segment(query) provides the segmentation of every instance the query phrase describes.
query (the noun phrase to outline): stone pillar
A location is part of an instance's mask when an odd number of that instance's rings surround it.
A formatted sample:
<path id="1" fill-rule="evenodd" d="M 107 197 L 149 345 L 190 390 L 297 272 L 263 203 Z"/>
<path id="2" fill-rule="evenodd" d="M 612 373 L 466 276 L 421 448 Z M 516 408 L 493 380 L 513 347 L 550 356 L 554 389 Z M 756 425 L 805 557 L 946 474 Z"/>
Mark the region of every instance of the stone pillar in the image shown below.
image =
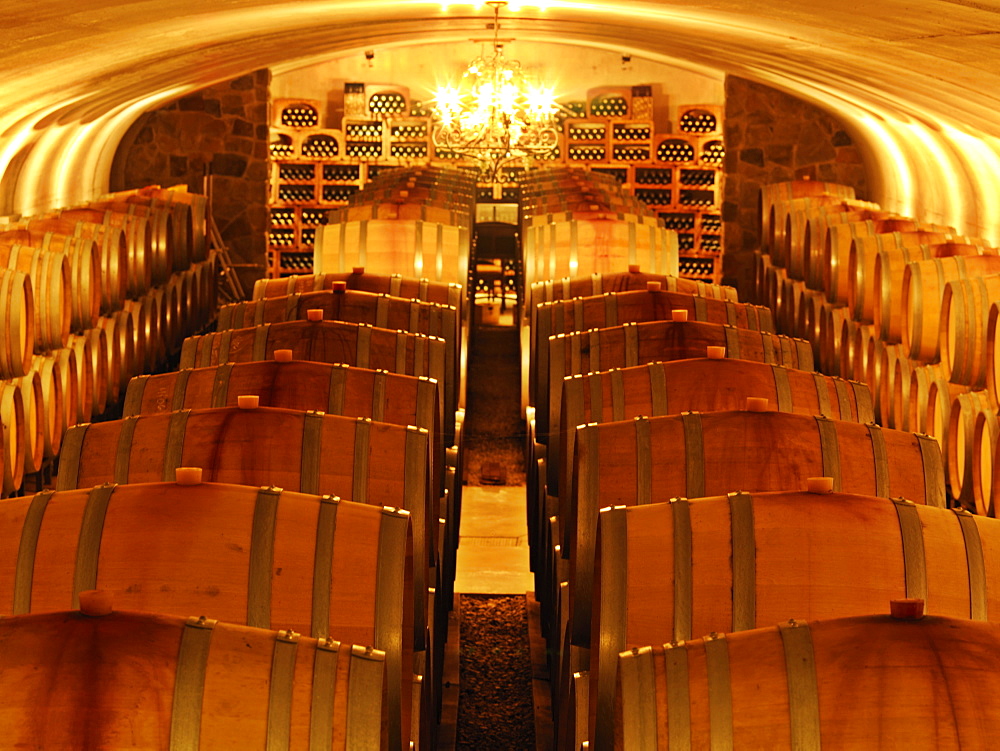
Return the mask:
<path id="1" fill-rule="evenodd" d="M 759 207 L 759 190 L 765 184 L 805 178 L 839 183 L 853 186 L 859 199 L 867 199 L 866 169 L 860 153 L 844 126 L 825 111 L 777 90 L 738 77 L 728 76 L 726 80 L 726 107 L 724 121 L 724 140 L 726 147 L 723 216 L 725 239 L 723 266 L 724 282 L 739 287 L 741 299 L 752 300 L 752 255 L 760 246 Z"/>
<path id="2" fill-rule="evenodd" d="M 267 239 L 268 153 L 268 104 L 270 71 L 263 69 L 189 94 L 139 118 L 119 145 L 111 175 L 111 190 L 124 190 L 155 184 L 165 186 L 186 184 L 190 190 L 201 192 L 205 174 L 212 175 L 212 214 L 248 294 L 254 280 L 264 275 Z"/>

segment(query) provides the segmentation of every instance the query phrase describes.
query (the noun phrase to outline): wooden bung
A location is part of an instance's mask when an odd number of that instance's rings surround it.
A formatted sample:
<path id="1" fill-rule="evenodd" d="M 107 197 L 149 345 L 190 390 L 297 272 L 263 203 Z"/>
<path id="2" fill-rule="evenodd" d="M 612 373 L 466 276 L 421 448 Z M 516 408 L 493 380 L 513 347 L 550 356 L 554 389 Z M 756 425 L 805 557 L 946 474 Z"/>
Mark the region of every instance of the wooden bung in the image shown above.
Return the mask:
<path id="1" fill-rule="evenodd" d="M 259 395 L 254 395 L 247 394 L 237 396 L 237 406 L 241 409 L 256 409 L 259 405 Z"/>
<path id="2" fill-rule="evenodd" d="M 717 360 L 725 359 L 726 349 L 722 346 L 707 346 L 707 358 Z"/>
<path id="3" fill-rule="evenodd" d="M 651 280 L 647 282 L 647 292 L 660 292 L 662 288 L 662 283 L 659 281 Z"/>
<path id="4" fill-rule="evenodd" d="M 281 363 L 287 363 L 292 361 L 292 355 L 293 353 L 291 349 L 276 349 L 274 352 L 274 360 Z"/>
<path id="5" fill-rule="evenodd" d="M 686 322 L 688 319 L 688 311 L 685 309 L 675 309 L 671 311 L 671 320 L 675 322 Z"/>
<path id="6" fill-rule="evenodd" d="M 746 410 L 752 412 L 766 412 L 769 408 L 769 401 L 767 398 L 757 397 L 746 397 Z"/>
<path id="7" fill-rule="evenodd" d="M 820 476 L 822 477 L 811 477 L 807 478 L 807 492 L 817 494 L 830 493 L 833 491 L 834 477 Z"/>
<path id="8" fill-rule="evenodd" d="M 110 615 L 113 611 L 113 596 L 112 592 L 104 590 L 86 590 L 79 593 L 80 612 L 85 615 L 94 617 Z"/>
<path id="9" fill-rule="evenodd" d="M 314 308 L 307 310 L 307 320 L 314 322 L 322 321 L 324 317 L 324 311 L 321 309 Z"/>
<path id="10" fill-rule="evenodd" d="M 175 478 L 178 485 L 184 485 L 188 486 L 201 484 L 202 480 L 202 468 L 198 467 L 178 467 L 175 471 Z"/>

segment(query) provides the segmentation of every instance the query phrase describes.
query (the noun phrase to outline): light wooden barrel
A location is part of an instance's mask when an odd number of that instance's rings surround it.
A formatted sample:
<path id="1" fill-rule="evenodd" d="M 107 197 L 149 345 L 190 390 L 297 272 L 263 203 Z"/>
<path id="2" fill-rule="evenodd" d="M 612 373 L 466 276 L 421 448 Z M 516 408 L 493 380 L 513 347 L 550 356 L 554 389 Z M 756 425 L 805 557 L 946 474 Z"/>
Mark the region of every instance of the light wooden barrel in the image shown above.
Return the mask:
<path id="1" fill-rule="evenodd" d="M 830 226 L 827 231 L 823 245 L 822 268 L 823 288 L 829 300 L 844 304 L 851 304 L 850 289 L 855 270 L 850 263 L 851 249 L 861 238 L 896 232 L 914 232 L 921 226 L 916 221 L 903 218 L 887 218 L 862 221 Z M 857 311 L 852 305 L 852 313 Z"/>
<path id="2" fill-rule="evenodd" d="M 387 686 L 385 656 L 381 651 L 331 640 L 317 640 L 288 631 L 257 629 L 200 619 L 124 612 L 94 617 L 78 612 L 60 612 L 4 618 L 0 623 L 0 641 L 3 645 L 2 685 L 10 713 L 2 734 L 13 747 L 37 743 L 44 737 L 47 748 L 100 747 L 110 751 L 138 748 L 224 748 L 235 740 L 243 747 L 308 747 L 312 738 L 327 748 L 377 750 L 387 748 L 381 725 L 391 722 L 383 694 Z M 50 647 L 61 644 L 58 656 Z"/>
<path id="3" fill-rule="evenodd" d="M 42 402 L 44 453 L 45 459 L 52 459 L 57 456 L 61 445 L 62 435 L 67 428 L 63 389 L 62 365 L 56 357 L 34 355 L 32 362 L 32 371 L 39 375 L 42 391 Z"/>
<path id="4" fill-rule="evenodd" d="M 849 319 L 849 312 L 846 306 L 828 302 L 820 306 L 819 330 L 817 366 L 820 371 L 831 375 L 840 375 L 842 333 L 843 323 Z"/>
<path id="5" fill-rule="evenodd" d="M 176 467 L 202 467 L 205 481 L 274 486 L 300 492 L 335 495 L 358 502 L 404 508 L 410 512 L 414 538 L 414 570 L 415 592 L 425 594 L 435 531 L 431 523 L 431 505 L 428 432 L 424 429 L 371 422 L 367 420 L 265 407 L 254 409 L 223 408 L 145 415 L 75 427 L 64 435 L 57 485 L 58 491 L 89 486 L 111 481 L 128 484 L 174 480 Z"/>
<path id="6" fill-rule="evenodd" d="M 996 511 L 993 499 L 993 490 L 994 458 L 1000 434 L 1000 421 L 994 412 L 988 411 L 977 414 L 973 438 L 973 496 L 977 514 L 996 518 Z"/>
<path id="7" fill-rule="evenodd" d="M 939 331 L 939 344 L 941 360 L 947 371 L 946 376 L 954 383 L 967 386 L 972 390 L 984 389 L 986 384 L 988 337 L 990 306 L 1000 300 L 1000 274 L 950 281 L 944 286 Z"/>
<path id="8" fill-rule="evenodd" d="M 819 358 L 818 350 L 820 338 L 820 321 L 823 307 L 826 303 L 824 295 L 820 292 L 806 289 L 803 293 L 798 305 L 796 330 L 799 337 L 810 342 L 814 352 L 815 360 Z"/>
<path id="9" fill-rule="evenodd" d="M 874 325 L 862 324 L 855 329 L 855 338 L 853 344 L 854 353 L 853 358 L 854 370 L 851 378 L 868 384 L 872 367 L 871 360 L 873 349 L 873 341 L 877 339 L 877 334 Z"/>
<path id="10" fill-rule="evenodd" d="M 688 642 L 676 650 L 659 646 L 639 648 L 622 654 L 619 663 L 621 695 L 616 697 L 615 749 L 672 749 L 686 747 L 671 739 L 689 730 L 699 747 L 708 747 L 709 739 L 732 738 L 732 748 L 765 748 L 777 751 L 802 748 L 845 748 L 868 744 L 873 738 L 890 739 L 901 748 L 925 751 L 946 748 L 988 748 L 1000 732 L 1000 716 L 993 691 L 982 696 L 980 680 L 1000 670 L 1000 629 L 996 625 L 941 617 L 902 621 L 888 616 L 870 616 L 806 623 L 796 620 L 737 637 L 715 636 Z M 719 679 L 719 660 L 723 660 L 731 680 Z M 723 707 L 711 715 L 707 707 Z"/>
<path id="11" fill-rule="evenodd" d="M 150 270 L 151 285 L 165 283 L 169 278 L 172 271 L 175 242 L 174 216 L 169 210 L 118 200 L 105 200 L 88 204 L 88 208 L 110 211 L 140 218 L 145 220 L 149 228 L 151 243 L 149 247 L 150 253 L 147 259 Z"/>
<path id="12" fill-rule="evenodd" d="M 572 640 L 575 645 L 588 648 L 598 509 L 608 506 L 634 506 L 681 497 L 693 498 L 739 491 L 758 492 L 807 486 L 807 477 L 832 476 L 834 491 L 886 497 L 902 496 L 917 503 L 944 508 L 946 501 L 943 462 L 937 442 L 930 437 L 851 422 L 789 413 L 741 411 L 687 414 L 582 426 L 577 429 L 573 492 L 560 496 L 559 514 L 565 525 L 562 555 L 570 557 L 572 569 L 571 596 L 573 603 Z M 773 461 L 778 457 L 796 457 L 794 462 Z"/>
<path id="13" fill-rule="evenodd" d="M 887 426 L 894 423 L 894 418 L 892 410 L 892 399 L 894 392 L 894 381 L 897 370 L 896 365 L 897 360 L 906 360 L 903 346 L 899 344 L 881 346 L 878 350 L 878 359 L 875 365 L 874 379 L 877 387 L 873 392 L 875 400 L 876 421 Z"/>
<path id="14" fill-rule="evenodd" d="M 586 219 L 574 218 L 543 226 L 523 228 L 524 278 L 526 284 L 567 276 L 575 277 L 599 273 L 605 274 L 626 268 L 631 264 L 640 264 L 651 272 L 677 275 L 679 254 L 677 233 L 661 225 L 653 226 L 604 218 Z"/>
<path id="15" fill-rule="evenodd" d="M 943 446 L 943 436 L 936 431 L 935 408 L 930 405 L 941 393 L 948 394 L 947 380 L 943 376 L 943 367 L 939 363 L 918 365 L 910 369 L 910 383 L 908 391 L 908 429 L 914 432 L 928 433 L 939 439 Z"/>
<path id="16" fill-rule="evenodd" d="M 913 372 L 921 363 L 901 357 L 895 360 L 894 371 L 887 397 L 889 404 L 889 414 L 884 424 L 888 427 L 903 430 L 911 430 L 910 423 L 910 394 Z"/>
<path id="17" fill-rule="evenodd" d="M 945 454 L 947 470 L 947 479 L 952 499 L 960 506 L 971 511 L 975 511 L 973 456 L 975 444 L 975 428 L 978 414 L 985 413 L 995 414 L 985 391 L 970 391 L 954 395 L 946 427 L 948 437 L 945 446 Z"/>
<path id="18" fill-rule="evenodd" d="M 155 359 L 157 347 L 155 340 L 159 335 L 158 328 L 158 313 L 155 307 L 155 302 L 148 294 L 137 300 L 126 300 L 123 309 L 132 318 L 134 338 L 134 351 L 136 362 L 136 372 L 147 372 L 155 369 Z"/>
<path id="19" fill-rule="evenodd" d="M 609 292 L 620 292 L 638 290 L 647 290 L 649 281 L 660 282 L 662 290 L 669 292 L 679 292 L 708 298 L 738 302 L 738 294 L 735 288 L 723 285 L 719 285 L 662 274 L 648 273 L 637 269 L 624 272 L 577 277 L 566 277 L 538 282 L 531 285 L 528 307 L 531 308 L 545 302 L 581 297 L 599 295 Z"/>
<path id="20" fill-rule="evenodd" d="M 345 282 L 348 289 L 377 293 L 450 305 L 463 310 L 463 284 L 438 282 L 420 278 L 404 277 L 399 274 L 376 274 L 359 267 L 357 273 L 353 272 L 309 275 L 293 275 L 283 279 L 260 279 L 255 282 L 253 293 L 254 301 L 269 297 L 332 289 L 335 282 Z"/>
<path id="21" fill-rule="evenodd" d="M 130 205 L 140 206 L 151 212 L 165 213 L 171 217 L 173 230 L 172 238 L 173 242 L 169 255 L 170 265 L 166 270 L 166 276 L 161 281 L 154 272 L 154 283 L 165 283 L 171 273 L 181 271 L 189 267 L 192 262 L 192 250 L 195 230 L 192 205 L 172 200 L 172 196 L 153 196 L 143 190 L 139 192 L 127 191 L 106 196 L 106 200 L 118 201 Z"/>
<path id="22" fill-rule="evenodd" d="M 774 312 L 777 332 L 790 336 L 797 336 L 798 314 L 799 308 L 802 303 L 806 288 L 805 283 L 797 279 L 785 278 L 780 281 L 781 289 L 778 299 L 780 305 Z"/>
<path id="23" fill-rule="evenodd" d="M 19 489 L 23 480 L 25 448 L 23 438 L 25 433 L 23 400 L 21 390 L 11 383 L 0 381 L 0 424 L 2 424 L 2 436 L 0 436 L 0 470 L 2 470 L 2 497 L 7 497 Z"/>
<path id="24" fill-rule="evenodd" d="M 80 403 L 81 397 L 77 359 L 75 351 L 70 348 L 62 348 L 48 353 L 45 357 L 54 359 L 58 365 L 58 373 L 61 381 L 63 397 L 63 433 L 79 421 Z"/>
<path id="25" fill-rule="evenodd" d="M 191 263 L 197 263 L 206 260 L 208 253 L 208 245 L 207 240 L 208 232 L 207 223 L 208 215 L 207 196 L 201 194 L 188 191 L 186 186 L 173 186 L 166 188 L 151 186 L 141 190 L 143 194 L 173 205 L 185 205 L 190 208 L 187 217 L 189 228 L 189 259 Z M 175 268 L 176 271 L 184 270 Z"/>
<path id="26" fill-rule="evenodd" d="M 753 289 L 754 297 L 753 301 L 757 304 L 766 306 L 765 285 L 765 279 L 768 269 L 772 267 L 770 256 L 759 251 L 754 251 L 753 258 L 753 266 L 754 284 Z"/>
<path id="27" fill-rule="evenodd" d="M 78 606 L 80 591 L 93 588 L 114 592 L 115 604 L 124 609 L 175 615 L 193 611 L 224 622 L 268 630 L 278 625 L 314 637 L 346 640 L 384 650 L 390 676 L 389 703 L 395 714 L 408 715 L 409 689 L 404 683 L 413 665 L 415 622 L 409 515 L 406 511 L 265 487 L 210 483 L 191 485 L 154 483 L 131 485 L 105 485 L 20 498 L 0 510 L 0 528 L 4 537 L 17 542 L 0 559 L 0 612 L 5 615 L 52 611 Z M 156 535 L 149 537 L 150 523 L 156 524 Z"/>
<path id="28" fill-rule="evenodd" d="M 924 599 L 928 614 L 983 621 L 1000 619 L 1000 568 L 993 563 L 992 551 L 1000 549 L 1000 521 L 871 496 L 785 492 L 753 494 L 746 493 L 633 507 L 610 507 L 601 511 L 596 589 L 600 594 L 595 610 L 590 656 L 592 710 L 596 710 L 598 747 L 611 737 L 617 653 L 650 644 L 684 643 L 699 634 L 728 633 L 766 627 L 793 617 L 813 620 L 865 615 L 879 611 L 888 599 Z M 793 562 L 807 560 L 811 565 L 797 567 Z M 857 535 L 862 524 L 867 534 Z"/>
<path id="29" fill-rule="evenodd" d="M 627 420 L 642 416 L 654 417 L 691 411 L 710 412 L 745 408 L 747 397 L 766 398 L 770 407 L 779 411 L 867 423 L 874 421 L 873 399 L 865 384 L 787 367 L 741 360 L 696 358 L 646 364 L 638 366 L 573 376 L 564 379 L 560 422 L 560 440 L 549 444 L 548 456 L 550 493 L 555 496 L 564 481 L 568 487 L 572 464 L 566 461 L 559 479 L 552 477 L 562 458 L 571 459 L 574 455 L 575 427 L 579 425 Z M 706 383 L 714 383 L 714 388 L 704 388 Z"/>
<path id="30" fill-rule="evenodd" d="M 23 272 L 0 270 L 0 318 L 3 322 L 3 328 L 0 332 L 0 378 L 11 378 L 25 375 L 30 369 L 31 357 L 35 347 L 35 318 L 32 282 L 29 276 Z"/>
<path id="31" fill-rule="evenodd" d="M 30 372 L 28 375 L 8 381 L 8 385 L 20 390 L 23 409 L 23 432 L 17 439 L 23 446 L 24 474 L 38 473 L 42 468 L 45 449 L 45 419 L 41 376 L 35 372 Z"/>
<path id="32" fill-rule="evenodd" d="M 942 300 L 947 282 L 984 275 L 1000 273 L 1000 256 L 958 256 L 940 257 L 908 264 L 904 271 L 900 302 L 903 310 L 902 342 L 911 358 L 927 362 L 937 359 Z"/>
<path id="33" fill-rule="evenodd" d="M 853 238 L 849 250 L 847 278 L 847 303 L 854 319 L 868 323 L 875 322 L 875 309 L 881 292 L 876 282 L 876 264 L 880 253 L 887 252 L 893 259 L 899 248 L 918 248 L 928 246 L 922 258 L 933 257 L 935 245 L 950 243 L 953 237 L 951 233 L 918 230 L 906 232 L 885 232 Z M 888 291 L 886 299 L 892 299 L 892 292 Z M 899 281 L 901 285 L 901 268 Z"/>
<path id="34" fill-rule="evenodd" d="M 70 332 L 72 308 L 72 280 L 69 260 L 64 254 L 44 252 L 30 246 L 21 244 L 7 245 L 0 242 L 0 266 L 25 273 L 31 278 L 34 319 L 33 323 L 36 352 L 63 347 Z"/>
<path id="35" fill-rule="evenodd" d="M 128 245 L 126 237 L 122 229 L 113 225 L 73 219 L 66 217 L 48 217 L 27 220 L 22 224 L 32 232 L 53 233 L 70 237 L 93 240 L 97 244 L 101 282 L 101 310 L 105 312 L 120 308 L 127 295 L 128 269 Z"/>
<path id="36" fill-rule="evenodd" d="M 803 340 L 716 324 L 685 322 L 648 322 L 549 337 L 549 363 L 548 404 L 542 401 L 544 388 L 540 383 L 537 416 L 539 435 L 558 437 L 563 377 L 571 375 L 639 365 L 643 363 L 705 356 L 709 345 L 726 347 L 726 357 L 787 366 L 805 370 L 813 370 L 812 352 L 808 343 Z M 546 421 L 539 419 L 543 410 L 549 415 Z"/>
<path id="37" fill-rule="evenodd" d="M 428 278 L 438 282 L 466 283 L 470 242 L 470 229 L 466 227 L 423 221 L 375 219 L 324 225 L 316 228 L 314 255 L 314 268 L 317 274 L 345 272 L 356 266 L 364 266 L 373 272 L 390 274 L 402 271 L 411 276 Z"/>
<path id="38" fill-rule="evenodd" d="M 64 254 L 69 261 L 72 293 L 70 297 L 71 325 L 76 332 L 93 326 L 100 313 L 102 302 L 102 289 L 101 264 L 98 244 L 93 239 L 25 229 L 14 229 L 0 233 L 0 243 L 25 245 L 46 251 Z"/>
<path id="39" fill-rule="evenodd" d="M 281 323 L 294 320 L 306 320 L 309 310 L 321 310 L 326 320 L 365 324 L 381 328 L 439 337 L 446 342 L 445 353 L 446 357 L 445 374 L 449 384 L 460 384 L 462 323 L 460 310 L 452 306 L 354 290 L 299 293 L 286 296 L 232 304 L 220 307 L 217 325 L 218 331 L 256 326 L 265 323 Z"/>
<path id="40" fill-rule="evenodd" d="M 792 245 L 789 253 L 802 268 L 802 279 L 810 289 L 822 290 L 823 243 L 828 229 L 831 225 L 839 225 L 861 221 L 872 217 L 873 212 L 848 206 L 834 207 L 829 210 L 822 206 L 816 209 L 796 213 L 792 218 L 792 234 L 789 241 Z"/>
<path id="41" fill-rule="evenodd" d="M 145 216 L 87 207 L 60 210 L 56 215 L 73 221 L 91 222 L 119 229 L 125 237 L 127 261 L 125 265 L 126 273 L 126 297 L 135 297 L 144 293 L 152 285 L 152 268 L 151 264 L 153 239 L 149 221 Z"/>
<path id="42" fill-rule="evenodd" d="M 151 376 L 143 375 L 130 380 L 124 397 L 123 417 L 189 409 L 201 409 L 238 406 L 239 395 L 257 395 L 260 406 L 326 413 L 427 429 L 433 446 L 434 471 L 439 476 L 444 465 L 444 442 L 439 420 L 438 390 L 434 381 L 426 377 L 416 377 L 340 364 L 319 363 L 299 360 L 284 363 L 272 360 L 244 363 L 229 363 L 212 367 L 188 369 Z"/>
<path id="43" fill-rule="evenodd" d="M 99 327 L 104 330 L 107 342 L 108 361 L 108 399 L 110 404 L 118 404 L 122 393 L 126 389 L 130 379 L 137 374 L 134 349 L 135 337 L 133 329 L 133 319 L 126 310 L 114 312 L 110 317 L 99 318 Z"/>
<path id="44" fill-rule="evenodd" d="M 759 193 L 758 204 L 760 211 L 760 231 L 761 247 L 764 252 L 772 251 L 774 245 L 775 223 L 775 204 L 798 198 L 827 194 L 853 199 L 855 195 L 853 187 L 834 183 L 808 180 L 796 180 L 764 185 Z"/>
<path id="45" fill-rule="evenodd" d="M 89 328 L 81 335 L 71 334 L 67 346 L 76 352 L 84 405 L 89 402 L 91 411 L 88 415 L 83 409 L 80 416 L 80 422 L 85 422 L 104 413 L 108 402 L 108 343 L 105 331 L 100 328 Z"/>
<path id="46" fill-rule="evenodd" d="M 614 327 L 628 323 L 671 320 L 674 310 L 686 311 L 688 320 L 729 325 L 754 331 L 774 333 L 775 327 L 771 310 L 765 307 L 695 296 L 678 292 L 638 291 L 612 292 L 591 296 L 541 303 L 535 307 L 531 329 L 530 374 L 531 383 L 536 385 L 548 382 L 548 338 L 553 335 Z"/>
<path id="47" fill-rule="evenodd" d="M 195 282 L 195 287 L 197 291 L 198 307 L 197 328 L 191 333 L 196 333 L 201 330 L 216 316 L 218 307 L 217 288 L 217 282 L 219 270 L 217 257 L 213 251 L 206 261 L 194 265 L 190 272 Z"/>
<path id="48" fill-rule="evenodd" d="M 457 406 L 455 384 L 446 379 L 446 344 L 441 338 L 377 328 L 364 324 L 355 324 L 327 321 L 313 322 L 294 321 L 191 337 L 185 340 L 180 359 L 180 368 L 205 367 L 225 363 L 272 359 L 276 349 L 292 349 L 294 358 L 319 362 L 342 363 L 416 376 L 428 376 L 437 382 L 442 410 L 442 425 L 447 438 L 451 435 L 444 415 L 454 415 Z"/>
<path id="49" fill-rule="evenodd" d="M 465 209 L 458 208 L 461 202 L 445 199 L 430 199 L 416 191 L 402 190 L 380 200 L 374 200 L 332 209 L 329 213 L 328 223 L 335 224 L 368 220 L 390 220 L 415 221 L 445 225 L 467 227 L 471 226 L 471 207 L 467 200 Z"/>
<path id="50" fill-rule="evenodd" d="M 825 212 L 832 214 L 868 209 L 879 210 L 879 205 L 870 203 L 852 200 L 830 195 L 821 195 L 792 199 L 775 205 L 775 219 L 777 223 L 772 251 L 775 257 L 775 261 L 786 268 L 791 277 L 805 280 L 805 265 L 804 252 L 806 228 L 810 226 L 807 219 L 811 214 Z M 823 237 L 815 239 L 822 243 Z M 810 237 L 810 247 L 813 241 Z"/>

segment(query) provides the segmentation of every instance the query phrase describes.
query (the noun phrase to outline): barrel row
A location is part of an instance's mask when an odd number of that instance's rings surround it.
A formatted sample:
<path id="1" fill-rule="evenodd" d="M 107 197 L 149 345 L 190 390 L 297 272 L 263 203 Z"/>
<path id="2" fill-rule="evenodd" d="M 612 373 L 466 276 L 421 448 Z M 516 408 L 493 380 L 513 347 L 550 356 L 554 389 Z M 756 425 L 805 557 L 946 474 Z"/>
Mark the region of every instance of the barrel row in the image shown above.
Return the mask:
<path id="1" fill-rule="evenodd" d="M 607 505 L 657 505 L 675 496 L 703 496 L 715 493 L 706 482 L 719 482 L 715 489 L 752 487 L 774 490 L 805 485 L 810 473 L 831 475 L 838 490 L 886 497 L 897 492 L 937 506 L 945 505 L 940 451 L 932 439 L 860 424 L 873 420 L 872 396 L 863 384 L 811 373 L 811 352 L 805 342 L 774 343 L 754 347 L 740 335 L 747 331 L 720 324 L 701 324 L 688 317 L 695 304 L 678 305 L 657 337 L 643 322 L 586 333 L 575 349 L 556 335 L 548 338 L 551 347 L 569 346 L 569 376 L 559 375 L 564 430 L 540 433 L 537 405 L 529 405 L 529 431 L 534 441 L 535 493 L 529 487 L 529 529 L 535 529 L 532 562 L 552 660 L 553 690 L 562 747 L 576 747 L 584 740 L 610 749 L 610 723 L 597 728 L 597 718 L 614 716 L 606 686 L 614 686 L 615 643 L 609 640 L 612 667 L 601 673 L 593 647 L 608 634 L 592 625 L 599 622 L 601 585 L 594 583 L 598 509 Z M 783 431 L 794 444 L 810 431 L 818 437 L 815 461 L 784 468 L 771 457 L 801 456 L 812 449 L 784 445 Z M 759 452 L 731 458 L 735 440 L 761 445 Z M 907 468 L 889 478 L 888 464 L 877 468 L 886 452 L 893 454 L 892 465 Z M 608 565 L 632 579 L 632 561 L 618 561 Z M 563 310 L 563 320 L 575 314 L 583 303 L 579 301 Z M 595 704 L 601 675 L 605 681 L 602 707 Z M 668 551 L 670 542 L 657 536 L 649 542 Z M 713 325 L 723 329 L 717 339 L 706 338 Z M 756 437 L 750 424 L 771 425 Z M 614 360 L 627 350 L 631 360 Z M 643 607 L 631 602 L 621 612 Z M 586 445 L 585 435 L 593 435 L 597 442 Z M 617 341 L 603 332 L 620 331 Z M 707 414 L 680 416 L 695 409 Z M 749 399 L 753 409 L 766 412 L 745 412 Z M 760 363 L 733 359 L 737 354 Z"/>
<path id="2" fill-rule="evenodd" d="M 958 237 L 951 228 L 920 225 L 909 228 L 872 225 L 854 221 L 848 214 L 826 206 L 811 209 L 813 217 L 843 216 L 828 222 L 827 245 L 834 250 L 823 261 L 824 274 L 839 280 L 825 285 L 791 277 L 787 262 L 776 265 L 774 255 L 760 255 L 757 264 L 758 300 L 773 307 L 779 330 L 803 336 L 813 342 L 821 370 L 867 381 L 875 397 L 877 416 L 882 425 L 930 433 L 939 440 L 945 453 L 948 487 L 952 501 L 980 514 L 993 514 L 993 467 L 996 462 L 995 417 L 998 406 L 995 384 L 991 309 L 1000 297 L 1000 261 L 990 244 L 978 239 Z M 806 198 L 772 201 L 777 211 L 792 211 L 791 203 Z M 795 190 L 815 189 L 803 184 Z"/>
<path id="3" fill-rule="evenodd" d="M 115 289 L 122 281 L 126 266 L 118 261 L 129 252 L 140 254 L 144 262 L 150 259 L 149 243 L 130 244 L 132 214 L 92 208 L 66 210 L 63 217 L 29 218 L 5 227 L 13 240 L 36 241 L 37 248 L 26 244 L 0 245 L 0 255 L 5 255 L 8 270 L 0 272 L 0 292 L 9 324 L 0 353 L 0 388 L 6 392 L 7 407 L 2 418 L 5 461 L 2 494 L 20 493 L 26 475 L 35 487 L 42 488 L 42 475 L 58 456 L 63 433 L 72 426 L 116 411 L 127 383 L 134 375 L 155 370 L 179 350 L 183 337 L 203 329 L 216 312 L 216 260 L 207 251 L 203 235 L 193 238 L 186 228 L 187 244 L 206 259 L 188 264 L 181 270 L 164 269 L 165 283 L 154 287 L 148 280 L 101 302 L 101 289 Z M 186 217 L 184 226 L 204 230 L 204 197 L 175 190 L 149 191 L 117 196 L 129 206 L 144 207 L 170 223 L 174 214 Z M 13 407 L 14 392 L 20 392 L 21 407 Z"/>
<path id="4" fill-rule="evenodd" d="M 312 306 L 299 307 L 275 296 L 267 299 L 282 310 L 300 310 L 306 320 L 264 324 L 185 339 L 180 371 L 131 379 L 123 402 L 124 419 L 77 426 L 64 435 L 55 495 L 46 504 L 88 488 L 86 505 L 98 503 L 97 520 L 99 560 L 88 563 L 88 584 L 114 590 L 121 607 L 177 615 L 182 603 L 198 603 L 208 618 L 265 629 L 278 627 L 345 644 L 368 645 L 367 653 L 383 654 L 384 702 L 367 719 L 383 730 L 380 748 L 430 747 L 439 699 L 447 606 L 453 580 L 458 518 L 457 447 L 445 452 L 441 382 L 448 380 L 442 338 L 320 318 Z M 163 498 L 173 525 L 159 525 L 164 544 L 147 555 L 148 568 L 115 564 L 139 553 L 113 541 L 138 539 L 127 527 L 115 527 L 133 487 Z M 181 563 L 156 563 L 156 557 L 177 547 L 201 550 L 190 572 L 207 567 L 219 571 L 220 584 L 184 573 Z M 137 504 L 134 524 L 147 523 L 152 510 Z M 301 540 L 316 540 L 315 552 L 303 554 Z M 160 592 L 150 582 L 181 578 Z M 386 297 L 357 292 L 376 307 Z M 114 580 L 115 571 L 128 571 L 132 581 Z M 228 512 L 219 507 L 219 494 L 230 498 Z M 111 488 L 111 500 L 101 500 L 98 488 Z M 35 563 L 35 580 L 48 581 Z M 364 307 L 357 298 L 342 310 Z M 417 280 L 403 280 L 408 288 L 418 288 Z"/>

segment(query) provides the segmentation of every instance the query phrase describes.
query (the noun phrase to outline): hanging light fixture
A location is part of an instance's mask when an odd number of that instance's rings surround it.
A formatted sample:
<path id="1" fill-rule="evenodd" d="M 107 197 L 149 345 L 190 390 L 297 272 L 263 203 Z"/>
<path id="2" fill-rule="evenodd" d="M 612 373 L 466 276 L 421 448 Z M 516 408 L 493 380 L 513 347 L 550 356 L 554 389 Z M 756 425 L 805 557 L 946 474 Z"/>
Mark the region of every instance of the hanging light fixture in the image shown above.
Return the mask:
<path id="1" fill-rule="evenodd" d="M 554 117 L 559 110 L 551 91 L 534 84 L 518 62 L 505 58 L 499 35 L 499 11 L 508 4 L 505 0 L 488 0 L 487 4 L 494 9 L 494 33 L 492 55 L 478 57 L 470 62 L 459 84 L 438 90 L 435 95 L 435 103 L 433 139 L 435 145 L 476 161 L 479 165 L 482 179 L 495 185 L 502 182 L 501 172 L 504 167 L 524 158 L 537 158 L 550 153 L 559 143 Z"/>

